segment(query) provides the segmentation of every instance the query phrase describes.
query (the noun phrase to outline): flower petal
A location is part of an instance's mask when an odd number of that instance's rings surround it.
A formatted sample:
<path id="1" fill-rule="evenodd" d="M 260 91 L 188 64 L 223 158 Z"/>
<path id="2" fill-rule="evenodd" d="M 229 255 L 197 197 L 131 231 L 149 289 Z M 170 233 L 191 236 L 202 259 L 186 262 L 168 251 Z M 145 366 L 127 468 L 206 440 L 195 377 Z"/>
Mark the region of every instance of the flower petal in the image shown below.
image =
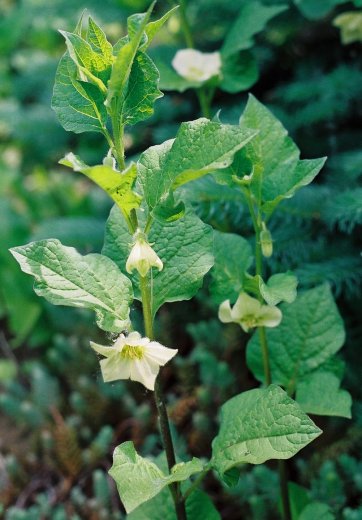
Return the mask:
<path id="1" fill-rule="evenodd" d="M 132 346 L 136 347 L 137 346 L 146 346 L 149 344 L 150 340 L 147 338 L 142 338 L 140 334 L 137 332 L 131 332 L 127 338 L 126 339 L 126 344 Z"/>
<path id="2" fill-rule="evenodd" d="M 116 355 L 107 358 L 100 361 L 100 364 L 103 378 L 105 382 L 109 382 L 114 381 L 120 379 L 129 379 L 131 374 L 131 362 L 128 360 L 122 360 L 117 352 Z"/>
<path id="3" fill-rule="evenodd" d="M 267 327 L 275 327 L 279 325 L 281 321 L 282 317 L 282 313 L 279 308 L 275 306 L 271 306 L 263 305 L 260 311 L 258 319 L 258 324 Z"/>
<path id="4" fill-rule="evenodd" d="M 244 316 L 248 316 L 253 315 L 257 316 L 260 311 L 262 306 L 260 302 L 256 299 L 250 296 L 246 292 L 241 292 L 231 312 L 232 320 L 238 322 L 243 319 Z"/>
<path id="5" fill-rule="evenodd" d="M 218 315 L 220 321 L 224 323 L 229 323 L 233 321 L 234 321 L 232 317 L 232 312 L 229 299 L 225 301 L 220 304 L 219 308 Z"/>
<path id="6" fill-rule="evenodd" d="M 155 361 L 159 365 L 163 366 L 169 361 L 177 354 L 178 350 L 165 347 L 158 342 L 152 341 L 146 346 L 144 354 L 146 358 Z"/>
<path id="7" fill-rule="evenodd" d="M 150 364 L 146 359 L 141 360 L 133 361 L 131 368 L 131 380 L 141 382 L 148 390 L 154 390 L 155 381 L 159 371 L 159 367 L 153 363 Z"/>
<path id="8" fill-rule="evenodd" d="M 97 344 L 93 342 L 90 342 L 90 347 L 98 353 L 106 357 L 108 357 L 116 353 L 115 347 L 113 346 L 105 346 Z"/>

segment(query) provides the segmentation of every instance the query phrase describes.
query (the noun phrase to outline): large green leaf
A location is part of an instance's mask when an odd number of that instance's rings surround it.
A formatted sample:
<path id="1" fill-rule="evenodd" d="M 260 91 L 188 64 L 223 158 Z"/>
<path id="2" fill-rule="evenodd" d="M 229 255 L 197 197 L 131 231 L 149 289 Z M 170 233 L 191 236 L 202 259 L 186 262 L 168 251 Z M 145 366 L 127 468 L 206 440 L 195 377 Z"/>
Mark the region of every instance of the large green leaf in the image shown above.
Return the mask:
<path id="1" fill-rule="evenodd" d="M 335 520 L 335 515 L 331 511 L 329 506 L 320 502 L 314 502 L 309 504 L 304 508 L 302 512 L 298 518 L 298 520 Z"/>
<path id="2" fill-rule="evenodd" d="M 252 53 L 248 51 L 225 56 L 222 56 L 222 79 L 219 87 L 226 92 L 233 94 L 250 88 L 258 80 L 259 74 L 257 63 L 255 58 Z"/>
<path id="3" fill-rule="evenodd" d="M 315 370 L 327 362 L 343 345 L 345 336 L 343 323 L 328 285 L 324 285 L 300 294 L 293 303 L 280 306 L 284 316 L 278 328 L 266 330 L 268 342 L 272 381 L 283 386 L 292 392 L 298 383 Z M 247 362 L 254 375 L 262 382 L 264 378 L 258 333 L 254 335 L 248 343 L 247 352 Z"/>
<path id="4" fill-rule="evenodd" d="M 214 301 L 218 304 L 227 299 L 234 303 L 243 287 L 243 282 L 245 274 L 252 262 L 253 256 L 251 247 L 247 240 L 238 235 L 214 231 L 214 250 L 215 262 L 211 274 L 212 281 L 210 287 L 210 291 Z"/>
<path id="5" fill-rule="evenodd" d="M 153 296 L 152 307 L 154 313 L 163 303 L 186 300 L 194 296 L 202 284 L 203 278 L 213 265 L 213 237 L 212 228 L 201 221 L 192 211 L 188 210 L 183 218 L 173 222 L 162 224 L 155 221 L 149 234 L 149 241 L 163 263 L 163 270 L 159 272 L 154 269 L 152 273 L 152 292 Z M 125 266 L 131 247 L 129 232 L 125 222 L 118 209 L 114 207 L 107 222 L 105 242 L 103 253 L 108 256 L 125 272 Z M 138 280 L 135 275 L 134 284 L 137 289 Z M 136 298 L 140 294 L 136 292 Z"/>
<path id="6" fill-rule="evenodd" d="M 134 60 L 129 78 L 129 82 L 122 109 L 122 122 L 127 125 L 132 125 L 149 117 L 154 113 L 154 102 L 159 98 L 163 96 L 162 92 L 158 89 L 159 73 L 151 58 L 142 52 L 138 52 Z"/>
<path id="7" fill-rule="evenodd" d="M 309 0 L 293 0 L 295 4 L 300 10 L 304 16 L 310 19 L 315 20 L 321 18 L 325 16 L 337 5 L 345 3 L 345 0 L 325 0 L 321 1 Z"/>
<path id="8" fill-rule="evenodd" d="M 221 49 L 222 54 L 227 55 L 237 53 L 238 51 L 247 49 L 253 46 L 254 42 L 254 36 L 261 31 L 262 31 L 269 20 L 286 9 L 287 5 L 274 5 L 268 6 L 258 0 L 244 0 L 241 8 L 238 17 L 229 31 Z"/>
<path id="9" fill-rule="evenodd" d="M 77 66 L 66 52 L 59 62 L 56 74 L 52 102 L 52 107 L 56 113 L 59 120 L 65 130 L 77 133 L 88 131 L 104 132 L 107 117 L 107 112 L 104 104 L 105 96 L 95 85 L 78 79 L 78 75 Z"/>
<path id="10" fill-rule="evenodd" d="M 155 463 L 138 455 L 134 447 L 133 442 L 127 441 L 118 446 L 114 451 L 112 468 L 108 471 L 117 484 L 117 488 L 126 511 L 129 513 L 142 503 L 147 501 L 154 497 L 165 487 L 174 482 L 180 482 L 188 479 L 191 475 L 203 471 L 203 464 L 199 459 L 195 458 L 188 462 L 176 464 L 172 469 L 170 475 L 165 475 Z"/>
<path id="11" fill-rule="evenodd" d="M 139 181 L 142 186 L 147 204 L 151 210 L 166 196 L 170 190 L 219 168 L 225 168 L 231 164 L 235 152 L 244 146 L 256 135 L 256 131 L 245 128 L 241 129 L 232 125 L 226 125 L 201 118 L 192 122 L 182 123 L 174 141 L 167 141 L 161 145 L 149 148 L 141 156 L 139 162 Z"/>
<path id="12" fill-rule="evenodd" d="M 87 308 L 95 311 L 98 326 L 104 330 L 118 332 L 129 325 L 129 306 L 133 298 L 132 286 L 130 281 L 109 258 L 98 254 L 81 255 L 74 248 L 63 246 L 58 240 L 50 239 L 31 243 L 24 246 L 15 247 L 10 250 L 24 272 L 35 277 L 34 291 L 56 305 L 63 305 Z"/>
<path id="13" fill-rule="evenodd" d="M 250 96 L 245 110 L 240 119 L 241 127 L 259 129 L 259 133 L 239 154 L 250 163 L 250 169 L 253 173 L 251 179 L 251 189 L 257 199 L 261 196 L 262 208 L 266 213 L 271 213 L 282 199 L 292 197 L 298 189 L 312 182 L 324 164 L 325 158 L 309 160 L 300 160 L 300 151 L 288 135 L 286 130 L 270 111 L 252 96 Z M 245 171 L 239 173 L 244 176 Z"/>
<path id="14" fill-rule="evenodd" d="M 213 442 L 213 453 L 212 464 L 221 476 L 227 471 L 236 466 L 245 463 L 260 464 L 270 459 L 287 459 L 293 456 L 301 449 L 321 434 L 321 431 L 291 398 L 279 386 L 271 385 L 264 389 L 254 389 L 235 396 L 222 406 L 220 430 L 218 435 Z"/>
<path id="15" fill-rule="evenodd" d="M 137 169 L 135 163 L 131 163 L 125 171 L 121 172 L 114 169 L 111 165 L 105 164 L 93 166 L 88 166 L 78 157 L 72 153 L 68 153 L 59 163 L 72 168 L 77 172 L 81 172 L 102 188 L 116 203 L 123 212 L 128 215 L 132 209 L 139 207 L 141 200 L 141 196 L 131 190 L 137 175 Z"/>
<path id="16" fill-rule="evenodd" d="M 305 412 L 317 415 L 337 416 L 351 418 L 351 412 L 352 400 L 351 395 L 347 391 L 340 389 L 340 378 L 331 372 L 323 371 L 317 371 L 305 377 L 305 378 L 297 384 L 296 393 L 296 400 Z"/>

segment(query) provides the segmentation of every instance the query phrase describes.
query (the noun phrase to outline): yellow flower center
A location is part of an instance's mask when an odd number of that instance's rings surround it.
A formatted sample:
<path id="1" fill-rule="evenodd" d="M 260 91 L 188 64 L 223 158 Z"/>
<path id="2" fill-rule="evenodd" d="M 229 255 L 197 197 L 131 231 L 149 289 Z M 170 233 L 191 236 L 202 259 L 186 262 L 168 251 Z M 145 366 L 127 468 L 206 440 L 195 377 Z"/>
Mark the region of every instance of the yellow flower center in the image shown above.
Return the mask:
<path id="1" fill-rule="evenodd" d="M 143 359 L 144 355 L 145 348 L 141 346 L 135 346 L 125 345 L 121 351 L 119 356 L 123 359 L 132 360 L 139 360 Z"/>
<path id="2" fill-rule="evenodd" d="M 243 323 L 249 328 L 253 328 L 257 326 L 258 320 L 256 316 L 254 315 L 244 315 L 242 319 L 242 323 Z"/>

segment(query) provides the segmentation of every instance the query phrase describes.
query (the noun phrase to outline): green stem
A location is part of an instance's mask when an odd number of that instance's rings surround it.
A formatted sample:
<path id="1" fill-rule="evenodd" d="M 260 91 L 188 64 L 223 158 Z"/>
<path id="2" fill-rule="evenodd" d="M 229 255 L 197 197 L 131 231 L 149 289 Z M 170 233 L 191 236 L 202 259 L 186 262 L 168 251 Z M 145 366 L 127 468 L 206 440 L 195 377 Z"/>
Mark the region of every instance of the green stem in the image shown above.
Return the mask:
<path id="1" fill-rule="evenodd" d="M 183 496 L 183 501 L 186 502 L 186 501 L 193 491 L 195 491 L 199 486 L 202 481 L 210 470 L 210 468 L 208 465 L 198 476 L 192 483 L 184 493 Z"/>
<path id="2" fill-rule="evenodd" d="M 189 48 L 194 48 L 194 42 L 190 25 L 187 17 L 186 10 L 186 0 L 180 0 L 179 5 L 180 21 L 181 25 L 181 29 L 183 33 L 186 44 Z M 204 87 L 199 87 L 201 88 L 196 89 L 196 93 L 200 106 L 202 115 L 207 118 L 210 119 L 211 112 L 210 107 L 213 95 L 213 90 L 208 96 Z"/>
<path id="3" fill-rule="evenodd" d="M 198 88 L 200 89 L 196 89 L 196 93 L 198 98 L 201 110 L 203 116 L 209 119 L 211 118 L 210 102 L 205 90 L 203 87 Z"/>
<path id="4" fill-rule="evenodd" d="M 259 206 L 257 212 L 255 210 L 251 194 L 249 190 L 244 191 L 252 220 L 255 233 L 255 255 L 256 275 L 262 276 L 263 272 L 263 258 L 260 239 L 261 225 L 262 221 Z M 281 498 L 282 500 L 283 520 L 292 520 L 291 514 L 286 465 L 285 460 L 278 460 L 278 466 Z M 265 384 L 268 386 L 272 383 L 269 356 L 268 346 L 265 327 L 258 327 L 258 333 L 262 354 Z M 263 300 L 261 296 L 259 296 L 259 301 L 262 302 Z"/>
<path id="5" fill-rule="evenodd" d="M 282 502 L 283 516 L 283 520 L 292 520 L 292 518 L 290 506 L 290 502 L 288 485 L 287 470 L 286 461 L 279 459 L 278 462 L 278 466 L 280 485 L 280 489 Z"/>
<path id="6" fill-rule="evenodd" d="M 161 436 L 166 455 L 169 470 L 170 472 L 172 468 L 176 463 L 175 451 L 173 444 L 167 410 L 159 377 L 158 376 L 155 383 L 154 396 L 159 417 Z M 154 340 L 153 321 L 149 285 L 147 277 L 140 277 L 140 286 L 144 321 L 145 333 L 148 338 Z M 187 520 L 185 507 L 179 483 L 172 483 L 169 487 L 174 501 L 177 518 L 179 520 Z"/>
<path id="7" fill-rule="evenodd" d="M 183 32 L 185 41 L 187 45 L 190 49 L 194 47 L 194 43 L 191 29 L 187 18 L 186 11 L 186 0 L 180 0 L 179 5 L 181 28 Z"/>
<path id="8" fill-rule="evenodd" d="M 120 123 L 119 118 L 119 111 L 117 106 L 112 108 L 111 112 L 111 119 L 113 134 L 114 141 L 113 152 L 117 162 L 118 166 L 121 171 L 125 169 L 124 148 L 124 141 L 123 143 L 124 135 L 124 126 Z"/>

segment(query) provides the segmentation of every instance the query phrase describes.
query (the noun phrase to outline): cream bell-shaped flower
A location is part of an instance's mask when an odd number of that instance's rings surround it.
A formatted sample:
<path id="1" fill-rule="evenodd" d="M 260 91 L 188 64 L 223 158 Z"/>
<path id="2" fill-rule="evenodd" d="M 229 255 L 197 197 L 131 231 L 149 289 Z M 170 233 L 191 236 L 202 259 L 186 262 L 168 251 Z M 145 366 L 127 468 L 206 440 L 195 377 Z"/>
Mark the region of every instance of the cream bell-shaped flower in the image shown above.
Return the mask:
<path id="1" fill-rule="evenodd" d="M 242 291 L 232 309 L 229 300 L 224 301 L 220 306 L 218 315 L 221 322 L 225 323 L 234 322 L 239 324 L 246 333 L 251 328 L 262 326 L 267 327 L 275 327 L 280 324 L 282 317 L 282 312 L 275 306 L 265 305 L 261 304 L 258 300 L 250 296 Z"/>
<path id="2" fill-rule="evenodd" d="M 100 363 L 103 378 L 106 383 L 120 379 L 130 379 L 142 383 L 148 390 L 154 390 L 155 381 L 159 372 L 160 366 L 164 366 L 167 362 L 175 356 L 178 350 L 168 348 L 155 341 L 151 341 L 146 337 L 142 338 L 138 332 L 132 332 L 127 336 L 120 334 L 113 346 L 104 346 L 91 342 L 91 347 L 98 353 L 105 357 Z"/>
<path id="3" fill-rule="evenodd" d="M 126 263 L 126 271 L 131 274 L 133 270 L 137 270 L 142 277 L 146 276 L 151 267 L 157 267 L 160 272 L 163 268 L 163 263 L 147 241 L 145 235 L 140 230 L 135 233 L 135 241 Z"/>
<path id="4" fill-rule="evenodd" d="M 219 52 L 207 53 L 203 53 L 194 49 L 183 49 L 178 51 L 172 61 L 172 65 L 178 74 L 186 79 L 193 81 L 204 82 L 214 76 L 219 75 L 221 68 L 221 57 Z"/>

